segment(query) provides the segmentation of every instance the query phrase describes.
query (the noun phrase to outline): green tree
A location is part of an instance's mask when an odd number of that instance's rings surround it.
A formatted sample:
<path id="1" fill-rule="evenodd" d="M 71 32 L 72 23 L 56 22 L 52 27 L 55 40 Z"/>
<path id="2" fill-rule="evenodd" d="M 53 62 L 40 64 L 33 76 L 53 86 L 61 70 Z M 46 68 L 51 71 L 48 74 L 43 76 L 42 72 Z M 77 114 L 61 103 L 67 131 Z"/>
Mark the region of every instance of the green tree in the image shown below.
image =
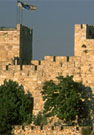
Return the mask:
<path id="1" fill-rule="evenodd" d="M 42 112 L 40 112 L 36 115 L 33 115 L 32 119 L 33 123 L 37 126 L 40 126 L 47 125 L 47 117 L 46 119 L 45 114 L 44 116 Z"/>
<path id="2" fill-rule="evenodd" d="M 52 80 L 48 81 L 47 80 L 44 84 L 41 92 L 43 96 L 44 104 L 44 114 L 49 117 L 53 116 L 57 116 L 60 119 L 68 123 L 70 123 L 75 120 L 77 119 L 79 120 L 77 120 L 79 124 L 84 123 L 85 123 L 84 120 L 87 120 L 89 123 L 90 119 L 90 113 L 89 113 L 91 108 L 90 103 L 91 103 L 90 99 L 88 102 L 88 98 L 91 98 L 91 89 L 89 87 L 85 87 L 81 82 L 76 82 L 73 80 L 73 76 L 66 76 L 68 77 L 58 76 L 57 79 L 58 83 L 56 83 Z M 88 117 L 88 120 L 87 119 Z"/>
<path id="3" fill-rule="evenodd" d="M 0 86 L 0 131 L 1 135 L 11 135 L 11 131 L 13 126 L 16 125 L 18 125 L 26 123 L 30 123 L 32 119 L 32 114 L 33 100 L 32 95 L 29 93 L 27 93 L 25 94 L 23 86 L 18 84 L 18 83 L 11 80 L 7 81 L 5 80 L 3 85 Z"/>

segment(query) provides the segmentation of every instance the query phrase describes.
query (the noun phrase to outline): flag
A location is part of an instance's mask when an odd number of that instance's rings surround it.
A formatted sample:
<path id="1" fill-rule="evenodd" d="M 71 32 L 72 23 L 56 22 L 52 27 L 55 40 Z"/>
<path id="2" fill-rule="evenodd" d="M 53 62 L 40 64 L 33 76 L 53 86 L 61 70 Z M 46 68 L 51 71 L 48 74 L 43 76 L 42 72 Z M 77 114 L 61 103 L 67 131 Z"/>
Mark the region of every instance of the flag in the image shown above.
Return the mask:
<path id="1" fill-rule="evenodd" d="M 20 1 L 18 1 L 17 4 L 19 8 L 30 10 L 36 10 L 36 6 L 27 4 Z"/>

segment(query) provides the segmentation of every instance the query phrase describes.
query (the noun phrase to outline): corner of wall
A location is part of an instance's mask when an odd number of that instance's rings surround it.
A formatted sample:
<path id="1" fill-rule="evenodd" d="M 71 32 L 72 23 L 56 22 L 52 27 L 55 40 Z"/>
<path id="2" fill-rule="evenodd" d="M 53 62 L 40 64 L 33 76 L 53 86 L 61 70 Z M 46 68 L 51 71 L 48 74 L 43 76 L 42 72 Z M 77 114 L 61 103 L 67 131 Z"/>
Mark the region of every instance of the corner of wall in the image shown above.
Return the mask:
<path id="1" fill-rule="evenodd" d="M 22 24 L 17 24 L 17 31 L 20 31 L 22 26 Z"/>

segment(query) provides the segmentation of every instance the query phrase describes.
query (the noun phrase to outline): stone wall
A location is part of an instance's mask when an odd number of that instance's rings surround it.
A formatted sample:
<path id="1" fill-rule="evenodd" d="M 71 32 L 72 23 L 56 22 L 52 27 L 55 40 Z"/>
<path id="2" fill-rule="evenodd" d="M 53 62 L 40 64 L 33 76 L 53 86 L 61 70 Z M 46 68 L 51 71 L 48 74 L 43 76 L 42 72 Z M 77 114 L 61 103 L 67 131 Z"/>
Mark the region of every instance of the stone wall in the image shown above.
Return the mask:
<path id="1" fill-rule="evenodd" d="M 38 127 L 30 126 L 30 125 L 23 128 L 22 126 L 16 126 L 13 132 L 15 135 L 81 135 L 81 129 L 80 127 L 78 131 L 76 127 L 69 127 L 71 126 L 65 127 L 52 127 L 54 126 L 50 127 L 45 127 L 47 126 L 42 127 Z"/>
<path id="2" fill-rule="evenodd" d="M 19 39 L 20 33 L 18 27 L 16 28 L 18 29 L 14 28 L 16 29 L 5 28 L 1 28 L 0 31 L 0 61 L 5 62 L 3 63 L 7 62 L 5 63 L 10 63 L 11 59 L 15 57 L 19 57 L 19 51 L 20 49 L 19 48 L 20 44 Z"/>
<path id="3" fill-rule="evenodd" d="M 4 80 L 8 80 L 10 79 L 18 82 L 18 83 L 23 85 L 25 89 L 25 92 L 30 91 L 32 95 L 34 98 L 34 108 L 33 112 L 35 115 L 40 111 L 43 109 L 43 102 L 41 93 L 42 87 L 44 82 L 53 79 L 51 80 L 57 81 L 56 77 L 62 75 L 62 76 L 73 75 L 73 79 L 78 82 L 82 82 L 85 86 L 87 86 L 91 88 L 93 93 L 94 93 L 94 34 L 94 27 L 85 24 L 81 25 L 75 25 L 75 45 L 74 50 L 75 56 L 45 56 L 43 60 L 37 61 L 39 60 L 32 60 L 32 30 L 27 27 L 17 24 L 17 29 L 7 28 L 0 28 L 0 84 L 3 84 Z M 24 135 L 22 134 L 29 135 L 35 135 L 33 134 L 40 135 L 72 135 L 76 134 L 77 135 L 81 135 L 80 130 L 80 128 L 78 132 L 75 127 L 63 127 L 63 130 L 59 127 L 53 127 L 46 126 L 42 129 L 39 127 L 34 127 L 33 129 L 31 125 L 27 126 L 23 129 L 22 127 L 16 126 L 14 130 L 15 135 Z"/>
<path id="4" fill-rule="evenodd" d="M 85 56 L 81 57 L 77 56 L 66 57 L 62 57 L 56 56 L 58 57 L 50 56 L 46 56 L 45 55 L 44 60 L 38 61 L 35 60 L 31 61 L 31 65 L 8 65 L 6 66 L 4 65 L 0 67 L 1 68 L 0 73 L 0 85 L 6 79 L 11 79 L 18 82 L 18 83 L 23 85 L 25 89 L 25 91 L 27 91 L 29 90 L 34 98 L 34 113 L 37 114 L 41 109 L 42 111 L 43 105 L 42 96 L 40 92 L 41 92 L 42 86 L 45 81 L 49 80 L 53 79 L 51 80 L 57 81 L 56 77 L 60 75 L 66 76 L 67 75 L 72 75 L 74 76 L 74 80 L 80 82 L 80 81 L 87 86 L 91 87 L 93 92 L 94 92 L 94 58 L 93 58 L 94 56 Z"/>
<path id="5" fill-rule="evenodd" d="M 82 81 L 82 82 L 85 86 L 89 86 L 92 90 L 93 94 L 94 92 L 94 57 L 93 53 L 90 53 L 90 55 L 85 55 L 87 54 L 82 55 L 83 49 L 87 49 L 93 51 L 94 39 L 86 39 L 86 34 L 87 25 L 76 25 L 75 28 L 75 56 L 60 56 L 45 56 L 43 60 L 37 61 L 39 60 L 32 60 L 32 30 L 29 30 L 29 28 L 23 26 L 18 24 L 16 29 L 6 29 L 4 28 L 0 30 L 0 80 L 0 84 L 2 84 L 5 79 L 9 80 L 10 79 L 18 82 L 18 83 L 23 85 L 25 89 L 25 92 L 29 90 L 34 98 L 34 114 L 36 114 L 41 110 L 43 109 L 43 104 L 41 92 L 42 86 L 44 82 L 48 80 L 52 80 L 57 81 L 56 77 L 61 75 L 64 76 L 68 75 L 72 75 L 74 76 L 74 80 L 79 82 Z M 87 45 L 82 48 L 81 45 L 83 44 Z M 25 65 L 25 64 L 29 64 L 30 65 Z M 13 58 L 16 57 L 15 59 Z"/>

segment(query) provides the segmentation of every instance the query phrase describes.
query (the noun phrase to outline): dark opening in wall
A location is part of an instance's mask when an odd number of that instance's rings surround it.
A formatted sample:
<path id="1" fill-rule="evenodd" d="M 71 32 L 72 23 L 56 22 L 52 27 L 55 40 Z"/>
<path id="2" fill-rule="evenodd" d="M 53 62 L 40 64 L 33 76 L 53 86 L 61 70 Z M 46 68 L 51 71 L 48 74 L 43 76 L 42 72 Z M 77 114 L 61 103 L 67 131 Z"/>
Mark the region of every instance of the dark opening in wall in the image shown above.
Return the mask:
<path id="1" fill-rule="evenodd" d="M 24 69 L 23 68 L 21 64 L 20 66 L 20 70 Z"/>
<path id="2" fill-rule="evenodd" d="M 91 26 L 87 25 L 86 36 L 87 39 L 94 39 L 94 26 L 89 25 Z"/>
<path id="3" fill-rule="evenodd" d="M 37 66 L 35 64 L 35 70 L 37 70 Z"/>
<path id="4" fill-rule="evenodd" d="M 60 130 L 63 130 L 63 126 L 59 127 L 62 129 Z"/>
<path id="5" fill-rule="evenodd" d="M 88 53 L 88 50 L 85 50 L 82 52 L 87 53 Z"/>
<path id="6" fill-rule="evenodd" d="M 41 61 L 39 61 L 39 65 L 41 65 Z"/>
<path id="7" fill-rule="evenodd" d="M 82 48 L 86 48 L 87 47 L 84 43 L 82 46 Z"/>
<path id="8" fill-rule="evenodd" d="M 51 130 L 54 130 L 54 126 L 53 127 L 52 125 Z"/>
<path id="9" fill-rule="evenodd" d="M 62 63 L 61 61 L 60 64 L 61 68 L 63 64 Z"/>
<path id="10" fill-rule="evenodd" d="M 34 128 L 34 126 L 31 126 L 31 130 L 35 129 Z"/>
<path id="11" fill-rule="evenodd" d="M 25 132 L 24 124 L 22 127 L 22 131 L 23 129 Z"/>
<path id="12" fill-rule="evenodd" d="M 6 65 L 6 70 L 8 70 L 8 65 Z"/>
<path id="13" fill-rule="evenodd" d="M 83 24 L 81 24 L 81 30 L 83 28 Z"/>
<path id="14" fill-rule="evenodd" d="M 43 126 L 40 126 L 40 130 L 43 130 Z"/>
<path id="15" fill-rule="evenodd" d="M 53 60 L 55 63 L 56 59 L 56 56 L 53 56 Z"/>
<path id="16" fill-rule="evenodd" d="M 69 62 L 69 56 L 67 56 L 67 62 Z"/>
<path id="17" fill-rule="evenodd" d="M 76 130 L 79 131 L 79 127 L 76 127 Z"/>

